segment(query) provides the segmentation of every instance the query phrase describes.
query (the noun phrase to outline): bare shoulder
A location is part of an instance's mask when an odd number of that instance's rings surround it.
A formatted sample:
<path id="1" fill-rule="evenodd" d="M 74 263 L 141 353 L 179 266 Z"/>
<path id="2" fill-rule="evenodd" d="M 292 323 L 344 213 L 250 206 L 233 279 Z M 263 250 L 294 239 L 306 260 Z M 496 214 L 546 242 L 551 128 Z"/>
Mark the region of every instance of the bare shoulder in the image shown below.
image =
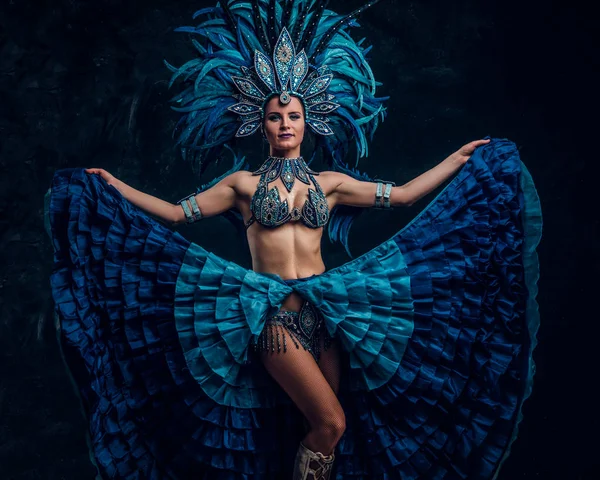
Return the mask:
<path id="1" fill-rule="evenodd" d="M 234 172 L 227 176 L 226 178 L 230 180 L 232 182 L 237 182 L 242 181 L 247 178 L 252 176 L 252 172 L 245 170 L 241 170 Z"/>
<path id="2" fill-rule="evenodd" d="M 347 179 L 351 177 L 343 173 L 335 171 L 321 171 L 318 177 L 320 182 L 335 183 L 340 183 Z"/>
<path id="3" fill-rule="evenodd" d="M 229 180 L 230 184 L 238 193 L 242 194 L 246 194 L 255 190 L 258 178 L 252 174 L 252 172 L 245 170 L 241 170 L 231 174 L 226 178 Z"/>
<path id="4" fill-rule="evenodd" d="M 323 190 L 327 192 L 331 192 L 344 182 L 352 178 L 344 173 L 333 171 L 324 171 L 319 173 L 319 175 L 317 178 L 320 185 Z"/>
<path id="5" fill-rule="evenodd" d="M 319 173 L 320 177 L 324 177 L 331 180 L 332 181 L 342 181 L 354 178 L 344 173 L 336 171 L 323 171 Z"/>

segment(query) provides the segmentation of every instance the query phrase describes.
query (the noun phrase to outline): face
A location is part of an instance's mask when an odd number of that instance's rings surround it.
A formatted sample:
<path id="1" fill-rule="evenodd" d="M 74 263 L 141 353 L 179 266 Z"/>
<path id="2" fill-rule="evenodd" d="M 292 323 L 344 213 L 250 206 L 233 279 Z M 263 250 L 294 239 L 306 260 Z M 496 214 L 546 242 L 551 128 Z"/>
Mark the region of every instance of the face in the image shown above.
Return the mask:
<path id="1" fill-rule="evenodd" d="M 264 132 L 271 147 L 271 155 L 278 156 L 295 157 L 300 155 L 300 146 L 304 138 L 305 124 L 304 110 L 299 98 L 293 97 L 288 105 L 281 104 L 277 96 L 271 99 L 265 106 Z"/>

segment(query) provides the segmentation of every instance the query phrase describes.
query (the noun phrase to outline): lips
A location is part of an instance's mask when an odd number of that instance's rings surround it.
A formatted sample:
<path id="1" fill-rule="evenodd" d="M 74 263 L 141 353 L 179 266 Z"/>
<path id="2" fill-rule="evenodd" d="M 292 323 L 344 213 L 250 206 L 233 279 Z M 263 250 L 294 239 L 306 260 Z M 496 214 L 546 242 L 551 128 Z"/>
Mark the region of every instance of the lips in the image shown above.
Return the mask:
<path id="1" fill-rule="evenodd" d="M 292 134 L 280 134 L 279 137 L 280 138 L 286 139 L 291 138 L 295 135 Z"/>

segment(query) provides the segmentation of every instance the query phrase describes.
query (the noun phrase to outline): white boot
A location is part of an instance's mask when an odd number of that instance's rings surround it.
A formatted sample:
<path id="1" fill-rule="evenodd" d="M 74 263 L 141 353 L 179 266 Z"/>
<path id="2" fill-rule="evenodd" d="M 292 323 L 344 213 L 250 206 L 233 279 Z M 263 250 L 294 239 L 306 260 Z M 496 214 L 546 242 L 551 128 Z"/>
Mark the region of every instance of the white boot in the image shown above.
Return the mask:
<path id="1" fill-rule="evenodd" d="M 301 443 L 296 456 L 294 468 L 293 480 L 329 480 L 335 457 L 333 453 L 330 455 L 326 456 L 319 452 L 314 452 L 310 450 Z"/>

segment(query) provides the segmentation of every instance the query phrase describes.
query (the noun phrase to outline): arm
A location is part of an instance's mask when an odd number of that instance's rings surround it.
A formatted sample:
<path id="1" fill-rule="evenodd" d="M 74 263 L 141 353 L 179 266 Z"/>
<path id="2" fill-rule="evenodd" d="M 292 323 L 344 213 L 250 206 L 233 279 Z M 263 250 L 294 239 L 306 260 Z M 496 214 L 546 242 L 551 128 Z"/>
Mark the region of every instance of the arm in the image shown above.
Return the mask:
<path id="1" fill-rule="evenodd" d="M 490 140 L 478 140 L 464 146 L 436 166 L 407 183 L 401 186 L 393 187 L 391 191 L 390 200 L 391 206 L 410 206 L 436 188 L 449 178 L 466 163 L 477 147 L 488 143 Z M 372 182 L 367 182 L 356 180 L 349 176 L 339 173 L 335 173 L 335 186 L 332 193 L 334 205 L 339 204 L 360 207 L 373 207 L 376 191 L 376 184 Z"/>
<path id="2" fill-rule="evenodd" d="M 377 187 L 375 182 L 359 181 L 345 174 L 337 172 L 326 172 L 333 180 L 334 187 L 330 196 L 332 202 L 331 207 L 338 205 L 345 205 L 357 207 L 374 207 Z M 410 205 L 408 196 L 403 186 L 396 186 L 392 188 L 390 196 L 390 207 L 399 206 Z"/>
<path id="3" fill-rule="evenodd" d="M 170 224 L 177 224 L 185 222 L 185 216 L 181 205 L 170 203 L 137 190 L 116 178 L 103 169 L 86 169 L 87 173 L 100 175 L 108 184 L 113 186 L 129 201 L 146 212 L 161 219 Z M 228 176 L 209 189 L 194 196 L 204 217 L 215 216 L 234 207 L 236 203 L 236 195 L 235 186 L 237 175 L 241 172 L 237 172 Z"/>

